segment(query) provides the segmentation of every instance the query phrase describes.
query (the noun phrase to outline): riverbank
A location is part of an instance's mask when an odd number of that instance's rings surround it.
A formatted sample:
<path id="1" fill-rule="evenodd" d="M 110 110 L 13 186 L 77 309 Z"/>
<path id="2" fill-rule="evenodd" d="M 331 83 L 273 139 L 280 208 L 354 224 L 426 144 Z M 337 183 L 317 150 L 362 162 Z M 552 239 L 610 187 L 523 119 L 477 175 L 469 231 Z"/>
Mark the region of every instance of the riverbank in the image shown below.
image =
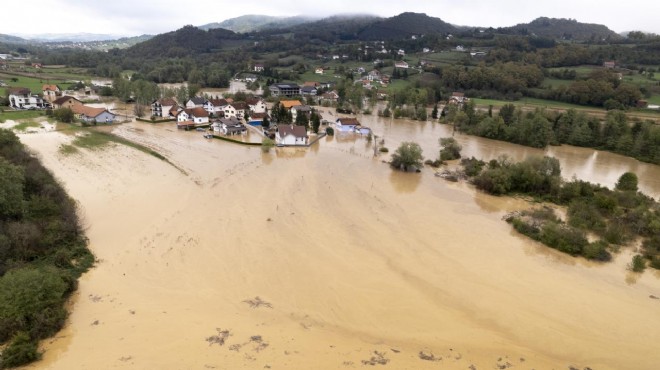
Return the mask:
<path id="1" fill-rule="evenodd" d="M 29 368 L 239 368 L 338 369 L 385 362 L 390 368 L 488 368 L 511 365 L 533 368 L 624 368 L 653 369 L 660 359 L 652 346 L 660 340 L 659 302 L 648 296 L 660 296 L 660 277 L 656 274 L 629 275 L 625 267 L 631 258 L 625 251 L 612 263 L 603 265 L 562 255 L 514 234 L 501 218 L 505 213 L 529 207 L 526 201 L 482 195 L 466 185 L 446 182 L 427 170 L 419 174 L 398 173 L 374 158 L 372 145 L 357 135 L 329 136 L 307 149 L 276 148 L 270 153 L 205 138 L 161 125 L 133 123 L 112 128 L 113 133 L 158 151 L 188 175 L 151 156 L 121 145 L 70 156 L 58 155 L 59 146 L 71 139 L 60 133 L 22 135 L 22 140 L 40 155 L 82 207 L 92 250 L 99 260 L 98 266 L 83 276 L 67 327 L 45 346 L 44 360 Z M 655 168 L 606 153 L 560 147 L 558 156 L 566 176 L 576 173 L 589 181 L 616 181 L 623 167 L 639 166 L 640 184 L 657 197 Z M 417 140 L 430 158 L 438 151 L 437 139 L 449 130 L 440 124 L 382 120 L 373 116 L 358 118 L 378 135 L 392 151 L 402 141 Z M 544 151 L 460 135 L 464 155 L 491 159 L 506 151 L 513 159 Z"/>

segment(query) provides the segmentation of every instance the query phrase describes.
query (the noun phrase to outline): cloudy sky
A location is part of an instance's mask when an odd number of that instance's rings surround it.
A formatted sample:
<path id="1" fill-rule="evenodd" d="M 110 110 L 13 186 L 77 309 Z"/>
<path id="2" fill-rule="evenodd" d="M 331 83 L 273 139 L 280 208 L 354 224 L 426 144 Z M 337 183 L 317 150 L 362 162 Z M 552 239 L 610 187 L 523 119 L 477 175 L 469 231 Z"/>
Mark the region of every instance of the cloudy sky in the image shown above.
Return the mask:
<path id="1" fill-rule="evenodd" d="M 650 0 L 613 1 L 609 0 L 594 1 L 588 0 L 533 0 L 529 1 L 513 0 L 417 0 L 413 1 L 393 0 L 334 0 L 325 1 L 285 0 L 256 1 L 196 0 L 192 1 L 150 0 L 34 0 L 26 2 L 4 0 L 0 8 L 0 33 L 14 35 L 53 33 L 91 33 L 130 36 L 168 32 L 188 24 L 201 25 L 249 14 L 262 14 L 280 16 L 307 15 L 320 17 L 334 14 L 365 13 L 388 17 L 407 11 L 425 13 L 456 25 L 496 27 L 526 23 L 540 16 L 575 19 L 581 22 L 604 24 L 616 32 L 639 30 L 660 34 L 660 1 Z"/>

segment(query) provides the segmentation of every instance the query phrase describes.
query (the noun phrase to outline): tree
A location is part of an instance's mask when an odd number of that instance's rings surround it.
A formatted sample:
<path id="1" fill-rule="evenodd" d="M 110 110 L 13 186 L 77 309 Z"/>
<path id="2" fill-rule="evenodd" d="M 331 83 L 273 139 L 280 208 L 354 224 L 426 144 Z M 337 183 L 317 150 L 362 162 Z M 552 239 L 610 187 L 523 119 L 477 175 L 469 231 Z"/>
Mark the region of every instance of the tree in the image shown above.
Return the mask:
<path id="1" fill-rule="evenodd" d="M 74 113 L 73 112 L 70 108 L 59 108 L 53 111 L 53 116 L 57 121 L 65 123 L 70 123 L 74 121 L 75 117 Z"/>
<path id="2" fill-rule="evenodd" d="M 438 118 L 438 107 L 437 102 L 434 106 L 433 111 L 432 109 L 432 113 L 431 115 L 434 120 Z"/>
<path id="3" fill-rule="evenodd" d="M 268 118 L 268 116 L 265 116 L 262 121 L 262 124 L 261 124 L 264 129 L 268 129 L 270 126 L 270 122 Z"/>
<path id="4" fill-rule="evenodd" d="M 18 217 L 23 213 L 23 192 L 25 184 L 25 180 L 23 170 L 19 167 L 8 162 L 7 160 L 0 156 L 0 218 L 4 219 Z"/>
<path id="5" fill-rule="evenodd" d="M 318 133 L 321 122 L 320 117 L 316 112 L 312 112 L 311 119 L 312 130 L 314 133 Z"/>
<path id="6" fill-rule="evenodd" d="M 420 146 L 416 143 L 412 142 L 403 142 L 392 155 L 391 166 L 396 169 L 400 169 L 406 171 L 412 168 L 418 168 L 422 166 L 422 162 L 424 158 L 422 154 L 422 150 Z"/>
<path id="7" fill-rule="evenodd" d="M 638 178 L 636 174 L 631 172 L 627 172 L 622 174 L 618 180 L 615 186 L 616 189 L 622 191 L 638 191 Z"/>
<path id="8" fill-rule="evenodd" d="M 440 151 L 440 161 L 459 159 L 461 158 L 460 152 L 462 148 L 460 144 L 452 137 L 446 138 L 440 138 L 439 143 L 442 148 Z"/>

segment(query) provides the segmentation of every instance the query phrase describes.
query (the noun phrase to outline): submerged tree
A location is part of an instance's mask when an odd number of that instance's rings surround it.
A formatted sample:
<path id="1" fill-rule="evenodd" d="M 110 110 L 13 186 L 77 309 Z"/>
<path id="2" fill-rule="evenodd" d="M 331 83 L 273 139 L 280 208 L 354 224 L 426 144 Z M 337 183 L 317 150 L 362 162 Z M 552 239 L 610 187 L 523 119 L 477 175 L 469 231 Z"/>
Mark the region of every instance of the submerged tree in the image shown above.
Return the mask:
<path id="1" fill-rule="evenodd" d="M 413 168 L 418 168 L 422 166 L 422 162 L 423 158 L 422 151 L 421 147 L 416 143 L 412 142 L 403 142 L 392 155 L 391 166 L 396 169 L 400 169 L 406 171 Z"/>
<path id="2" fill-rule="evenodd" d="M 461 145 L 452 137 L 446 138 L 440 138 L 439 143 L 442 147 L 439 154 L 440 156 L 440 161 L 459 159 L 462 157 L 460 153 L 462 149 Z"/>

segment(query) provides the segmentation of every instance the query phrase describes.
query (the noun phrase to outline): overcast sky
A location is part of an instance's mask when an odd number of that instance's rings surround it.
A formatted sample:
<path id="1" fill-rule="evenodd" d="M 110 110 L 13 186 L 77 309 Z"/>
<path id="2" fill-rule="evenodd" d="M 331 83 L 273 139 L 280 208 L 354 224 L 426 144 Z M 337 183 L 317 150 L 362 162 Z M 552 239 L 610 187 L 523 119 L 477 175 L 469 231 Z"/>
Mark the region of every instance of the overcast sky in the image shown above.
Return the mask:
<path id="1" fill-rule="evenodd" d="M 322 17 L 330 15 L 351 13 L 370 14 L 386 17 L 393 16 L 407 11 L 423 13 L 457 25 L 497 27 L 526 23 L 540 16 L 575 19 L 581 22 L 604 24 L 616 32 L 639 30 L 660 34 L 660 0 L 602 1 L 580 0 L 498 0 L 418 0 L 414 1 L 394 0 L 329 0 L 323 1 L 287 0 L 253 1 L 199 0 L 190 1 L 148 0 L 32 0 L 25 2 L 3 0 L 0 6 L 0 33 L 13 35 L 51 33 L 91 33 L 127 36 L 162 33 L 175 30 L 189 23 L 196 26 L 249 14 L 259 14 L 279 16 L 305 15 Z"/>

